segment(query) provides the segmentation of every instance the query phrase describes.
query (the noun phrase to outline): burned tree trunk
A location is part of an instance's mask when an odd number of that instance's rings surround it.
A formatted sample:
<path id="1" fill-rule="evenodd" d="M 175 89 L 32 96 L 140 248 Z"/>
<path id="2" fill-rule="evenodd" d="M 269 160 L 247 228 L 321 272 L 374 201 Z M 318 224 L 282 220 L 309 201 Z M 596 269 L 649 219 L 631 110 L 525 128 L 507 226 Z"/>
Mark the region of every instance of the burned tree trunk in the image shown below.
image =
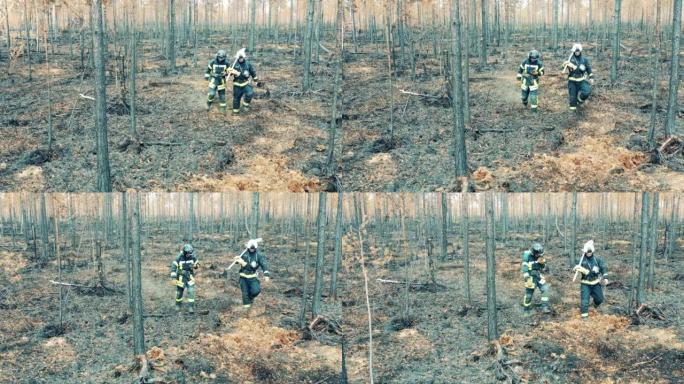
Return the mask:
<path id="1" fill-rule="evenodd" d="M 317 230 L 317 252 L 313 298 L 312 309 L 312 316 L 315 317 L 321 314 L 321 303 L 323 280 L 324 259 L 325 253 L 325 234 L 327 213 L 326 208 L 327 193 L 323 192 L 319 192 L 319 206 Z"/>
<path id="2" fill-rule="evenodd" d="M 676 122 L 678 106 L 677 105 L 677 98 L 679 86 L 681 82 L 679 74 L 681 26 L 682 10 L 682 0 L 673 0 L 673 14 L 672 37 L 671 62 L 669 86 L 668 106 L 665 124 L 665 133 L 667 137 L 671 137 L 674 133 L 676 129 Z"/>
<path id="3" fill-rule="evenodd" d="M 486 278 L 487 298 L 488 330 L 488 340 L 491 342 L 498 339 L 496 297 L 496 283 L 495 279 L 496 275 L 495 252 L 496 243 L 495 236 L 495 220 L 493 204 L 493 197 L 491 193 L 486 193 L 485 198 L 486 222 Z"/>
<path id="4" fill-rule="evenodd" d="M 112 188 L 108 146 L 107 120 L 106 113 L 107 106 L 106 99 L 106 85 L 105 70 L 106 64 L 105 57 L 106 47 L 104 41 L 103 17 L 102 12 L 102 0 L 93 0 L 92 7 L 92 17 L 94 24 L 95 95 L 95 117 L 97 137 L 96 141 L 97 161 L 97 190 L 100 192 L 111 192 Z"/>
<path id="5" fill-rule="evenodd" d="M 132 284 L 133 300 L 133 327 L 134 353 L 136 356 L 143 355 L 145 351 L 143 315 L 143 303 L 141 281 L 141 231 L 142 233 L 140 214 L 140 195 L 136 193 L 134 199 L 133 213 L 131 223 L 131 232 L 133 236 Z"/>

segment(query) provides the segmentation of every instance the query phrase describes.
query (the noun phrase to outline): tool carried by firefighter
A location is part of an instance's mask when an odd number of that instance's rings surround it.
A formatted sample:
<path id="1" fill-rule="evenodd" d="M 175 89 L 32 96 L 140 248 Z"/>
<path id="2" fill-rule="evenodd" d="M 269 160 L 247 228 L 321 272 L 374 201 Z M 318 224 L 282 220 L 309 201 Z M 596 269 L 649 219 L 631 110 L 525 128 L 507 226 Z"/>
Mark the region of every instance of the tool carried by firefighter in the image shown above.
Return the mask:
<path id="1" fill-rule="evenodd" d="M 258 277 L 257 269 L 261 268 L 266 282 L 270 281 L 270 274 L 268 264 L 265 258 L 261 252 L 257 250 L 262 239 L 250 239 L 245 246 L 245 250 L 240 256 L 236 256 L 229 269 L 235 264 L 240 264 L 239 274 L 240 278 L 239 282 L 242 295 L 242 304 L 245 309 L 249 309 L 252 305 L 254 300 L 261 292 L 261 286 Z"/>
<path id="2" fill-rule="evenodd" d="M 242 253 L 238 256 L 235 257 L 234 260 L 226 270 L 228 271 L 237 263 L 239 258 L 243 258 L 241 257 L 248 251 L 249 247 L 245 247 L 245 248 Z M 256 238 L 258 239 L 249 240 L 255 242 L 256 245 L 264 240 L 261 238 Z"/>

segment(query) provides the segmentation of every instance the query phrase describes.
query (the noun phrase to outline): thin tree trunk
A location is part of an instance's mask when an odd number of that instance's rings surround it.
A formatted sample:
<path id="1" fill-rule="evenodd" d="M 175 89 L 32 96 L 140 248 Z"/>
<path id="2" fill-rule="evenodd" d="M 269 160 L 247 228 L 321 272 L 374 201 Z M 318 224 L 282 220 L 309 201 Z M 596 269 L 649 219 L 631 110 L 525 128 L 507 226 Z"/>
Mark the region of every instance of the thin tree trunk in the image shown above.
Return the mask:
<path id="1" fill-rule="evenodd" d="M 470 266 L 469 243 L 469 197 L 468 193 L 463 193 L 461 201 L 461 231 L 464 266 L 464 287 L 467 303 L 472 306 L 472 300 L 470 278 Z"/>
<path id="2" fill-rule="evenodd" d="M 618 63 L 620 56 L 620 42 L 621 20 L 621 6 L 622 0 L 615 0 L 614 28 L 613 33 L 613 48 L 612 57 L 610 78 L 612 84 L 615 84 L 617 80 Z"/>
<path id="3" fill-rule="evenodd" d="M 681 82 L 679 77 L 680 47 L 681 29 L 682 7 L 682 0 L 673 0 L 673 14 L 672 37 L 671 62 L 669 87 L 668 106 L 665 124 L 665 133 L 667 137 L 671 137 L 676 132 L 676 119 L 678 107 L 677 102 L 678 89 Z"/>
<path id="4" fill-rule="evenodd" d="M 577 193 L 573 191 L 572 198 L 572 212 L 571 214 L 572 218 L 571 245 L 569 254 L 570 264 L 572 266 L 576 264 L 577 240 L 577 228 L 578 224 L 577 209 Z"/>
<path id="5" fill-rule="evenodd" d="M 40 216 L 41 224 L 42 255 L 41 257 L 40 264 L 44 265 L 48 262 L 50 253 L 49 252 L 49 231 L 48 220 L 45 197 L 45 193 L 41 193 L 40 200 L 40 208 L 41 212 Z"/>
<path id="6" fill-rule="evenodd" d="M 447 196 L 445 192 L 441 192 L 441 235 L 441 260 L 444 261 L 447 259 L 448 247 L 448 213 Z"/>
<path id="7" fill-rule="evenodd" d="M 341 126 L 341 118 L 338 124 L 338 116 L 340 113 L 338 110 L 338 104 L 342 97 L 343 88 L 341 83 L 343 74 L 344 36 L 344 23 L 343 0 L 338 0 L 337 5 L 336 28 L 335 73 L 334 77 L 330 128 L 328 134 L 327 163 L 326 170 L 327 176 L 332 179 L 336 172 L 335 149 L 337 132 L 339 123 Z"/>
<path id="8" fill-rule="evenodd" d="M 304 92 L 310 91 L 311 79 L 312 46 L 313 38 L 314 3 L 314 0 L 307 0 L 307 9 L 306 28 L 304 40 L 304 72 L 302 80 L 302 87 Z"/>
<path id="9" fill-rule="evenodd" d="M 658 95 L 660 52 L 660 12 L 660 0 L 655 0 L 656 17 L 655 24 L 655 35 L 652 39 L 651 50 L 651 58 L 650 63 L 651 67 L 651 78 L 652 84 L 651 105 L 650 120 L 649 124 L 648 139 L 649 148 L 655 149 L 655 134 L 658 99 Z"/>
<path id="10" fill-rule="evenodd" d="M 167 50 L 169 71 L 174 72 L 176 71 L 176 31 L 175 8 L 175 0 L 168 0 L 167 23 L 167 27 L 168 31 L 167 38 Z"/>
<path id="11" fill-rule="evenodd" d="M 308 283 L 310 244 L 310 231 L 311 199 L 311 194 L 307 194 L 307 204 L 305 226 L 304 230 L 305 234 L 305 251 L 304 266 L 303 277 L 302 296 L 299 323 L 301 329 L 304 329 L 306 325 L 306 315 L 308 303 Z"/>
<path id="12" fill-rule="evenodd" d="M 93 0 L 92 7 L 92 18 L 94 23 L 95 88 L 95 117 L 97 137 L 96 143 L 97 159 L 97 191 L 102 192 L 112 192 L 112 187 L 108 146 L 107 120 L 106 113 L 107 106 L 106 102 L 105 55 L 106 47 L 104 43 L 104 36 L 102 10 L 102 0 Z"/>
<path id="13" fill-rule="evenodd" d="M 340 266 L 342 259 L 342 241 L 343 219 L 343 194 L 340 192 L 337 197 L 337 204 L 335 234 L 334 257 L 331 274 L 331 282 L 329 295 L 335 302 L 337 299 L 337 279 L 338 269 Z"/>
<path id="14" fill-rule="evenodd" d="M 253 54 L 255 52 L 256 30 L 256 0 L 250 0 L 250 4 L 249 15 L 250 19 L 249 26 L 249 35 L 248 48 L 249 52 Z"/>
<path id="15" fill-rule="evenodd" d="M 641 223 L 641 243 L 639 257 L 639 272 L 637 284 L 637 288 L 636 301 L 638 306 L 645 303 L 645 293 L 646 271 L 646 255 L 648 244 L 648 232 L 649 218 L 648 216 L 649 206 L 648 202 L 649 198 L 649 194 L 643 191 L 642 196 Z"/>
<path id="16" fill-rule="evenodd" d="M 327 214 L 326 208 L 327 192 L 319 192 L 319 206 L 317 230 L 317 252 L 314 287 L 314 294 L 312 308 L 312 318 L 318 316 L 321 312 L 321 301 L 323 281 L 323 275 L 325 251 L 325 234 Z"/>
<path id="17" fill-rule="evenodd" d="M 654 289 L 654 281 L 655 263 L 658 240 L 658 230 L 659 198 L 659 193 L 655 192 L 653 195 L 652 207 L 651 211 L 650 234 L 649 260 L 648 275 L 647 286 L 652 292 Z"/>
<path id="18" fill-rule="evenodd" d="M 454 133 L 454 142 L 453 146 L 455 165 L 455 177 L 459 179 L 461 192 L 467 190 L 467 173 L 467 158 L 465 138 L 465 126 L 463 112 L 462 54 L 461 53 L 461 36 L 460 5 L 458 1 L 453 1 L 451 11 L 451 35 L 453 43 L 453 52 L 452 96 L 453 129 Z"/>
<path id="19" fill-rule="evenodd" d="M 368 333 L 369 337 L 368 344 L 368 354 L 369 380 L 370 384 L 374 384 L 373 359 L 373 343 L 372 320 L 372 313 L 369 295 L 368 280 L 368 276 L 365 264 L 363 236 L 362 234 L 365 230 L 365 221 L 363 205 L 360 210 L 359 220 L 358 235 L 360 255 L 361 267 L 364 279 L 364 288 L 368 320 Z M 341 0 L 339 0 L 338 5 L 341 5 Z"/>
<path id="20" fill-rule="evenodd" d="M 486 224 L 486 276 L 487 298 L 488 328 L 488 341 L 492 342 L 498 339 L 497 320 L 496 293 L 496 283 L 495 279 L 496 275 L 495 250 L 496 245 L 495 234 L 495 221 L 493 203 L 493 195 L 488 192 L 485 196 Z"/>
<path id="21" fill-rule="evenodd" d="M 134 354 L 137 356 L 144 354 L 145 350 L 143 315 L 143 303 L 141 281 L 141 234 L 142 230 L 141 226 L 140 209 L 140 197 L 138 193 L 135 193 L 134 200 L 134 206 L 131 224 L 131 232 L 133 236 L 132 282 L 133 300 L 133 324 Z"/>

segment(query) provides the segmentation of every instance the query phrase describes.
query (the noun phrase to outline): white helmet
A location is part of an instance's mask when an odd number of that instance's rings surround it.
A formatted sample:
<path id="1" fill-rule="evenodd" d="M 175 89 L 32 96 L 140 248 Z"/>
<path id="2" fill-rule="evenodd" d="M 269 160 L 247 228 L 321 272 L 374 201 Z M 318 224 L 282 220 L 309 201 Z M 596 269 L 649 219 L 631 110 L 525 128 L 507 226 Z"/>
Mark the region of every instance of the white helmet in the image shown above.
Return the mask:
<path id="1" fill-rule="evenodd" d="M 258 243 L 257 239 L 251 239 L 246 243 L 245 247 L 248 249 L 252 248 L 257 249 L 258 247 Z"/>
<path id="2" fill-rule="evenodd" d="M 237 59 L 244 58 L 246 59 L 247 55 L 246 52 L 246 48 L 242 48 L 236 53 L 236 57 Z"/>
<path id="3" fill-rule="evenodd" d="M 582 52 L 583 48 L 581 44 L 579 43 L 575 43 L 572 48 L 571 51 L 573 53 L 577 51 Z"/>
<path id="4" fill-rule="evenodd" d="M 590 240 L 586 242 L 583 247 L 583 254 L 590 252 L 593 254 L 595 249 L 593 240 Z"/>

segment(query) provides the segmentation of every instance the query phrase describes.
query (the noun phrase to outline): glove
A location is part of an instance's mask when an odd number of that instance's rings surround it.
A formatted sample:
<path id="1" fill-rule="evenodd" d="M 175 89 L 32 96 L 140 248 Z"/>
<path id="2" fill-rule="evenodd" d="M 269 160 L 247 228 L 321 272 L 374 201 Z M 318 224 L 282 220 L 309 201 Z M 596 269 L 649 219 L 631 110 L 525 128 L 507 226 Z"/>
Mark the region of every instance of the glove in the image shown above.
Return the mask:
<path id="1" fill-rule="evenodd" d="M 597 273 L 599 273 L 599 267 L 597 266 L 593 266 L 592 268 L 592 272 Z"/>
<path id="2" fill-rule="evenodd" d="M 270 281 L 270 277 L 268 276 L 264 276 L 264 278 L 265 282 L 269 282 Z"/>
<path id="3" fill-rule="evenodd" d="M 521 80 L 522 78 L 522 74 L 517 74 L 516 77 L 517 80 Z"/>
<path id="4" fill-rule="evenodd" d="M 176 272 L 172 272 L 170 275 L 170 277 L 175 279 L 176 277 L 177 279 L 177 274 Z"/>
<path id="5" fill-rule="evenodd" d="M 227 71 L 229 75 L 239 76 L 241 72 L 233 68 L 229 68 Z"/>
<path id="6" fill-rule="evenodd" d="M 541 265 L 545 264 L 545 259 L 541 257 L 537 259 L 537 263 L 539 264 L 543 264 Z"/>
<path id="7" fill-rule="evenodd" d="M 256 84 L 257 87 L 260 88 L 264 86 L 264 82 L 262 81 L 257 81 Z"/>
<path id="8" fill-rule="evenodd" d="M 530 73 L 534 76 L 538 76 L 539 74 L 540 73 L 536 70 L 535 70 Z"/>
<path id="9" fill-rule="evenodd" d="M 573 271 L 578 272 L 579 272 L 584 275 L 586 275 L 590 272 L 588 269 L 584 268 L 580 265 L 578 265 L 573 268 Z"/>
<path id="10" fill-rule="evenodd" d="M 527 272 L 526 271 L 523 275 L 524 282 L 525 281 L 530 277 L 530 274 Z"/>
<path id="11" fill-rule="evenodd" d="M 207 81 L 208 80 L 212 77 L 207 73 L 205 73 L 204 77 Z"/>
<path id="12" fill-rule="evenodd" d="M 536 288 L 532 277 L 529 277 L 525 282 L 525 288 L 532 289 Z"/>
<path id="13" fill-rule="evenodd" d="M 590 85 L 594 85 L 594 79 L 589 79 L 589 83 Z"/>
<path id="14" fill-rule="evenodd" d="M 608 285 L 609 281 L 606 279 L 604 279 L 601 281 L 601 285 L 604 286 Z"/>
<path id="15" fill-rule="evenodd" d="M 247 262 L 243 260 L 240 256 L 236 256 L 234 259 L 234 261 L 241 265 L 243 267 L 247 265 Z"/>

